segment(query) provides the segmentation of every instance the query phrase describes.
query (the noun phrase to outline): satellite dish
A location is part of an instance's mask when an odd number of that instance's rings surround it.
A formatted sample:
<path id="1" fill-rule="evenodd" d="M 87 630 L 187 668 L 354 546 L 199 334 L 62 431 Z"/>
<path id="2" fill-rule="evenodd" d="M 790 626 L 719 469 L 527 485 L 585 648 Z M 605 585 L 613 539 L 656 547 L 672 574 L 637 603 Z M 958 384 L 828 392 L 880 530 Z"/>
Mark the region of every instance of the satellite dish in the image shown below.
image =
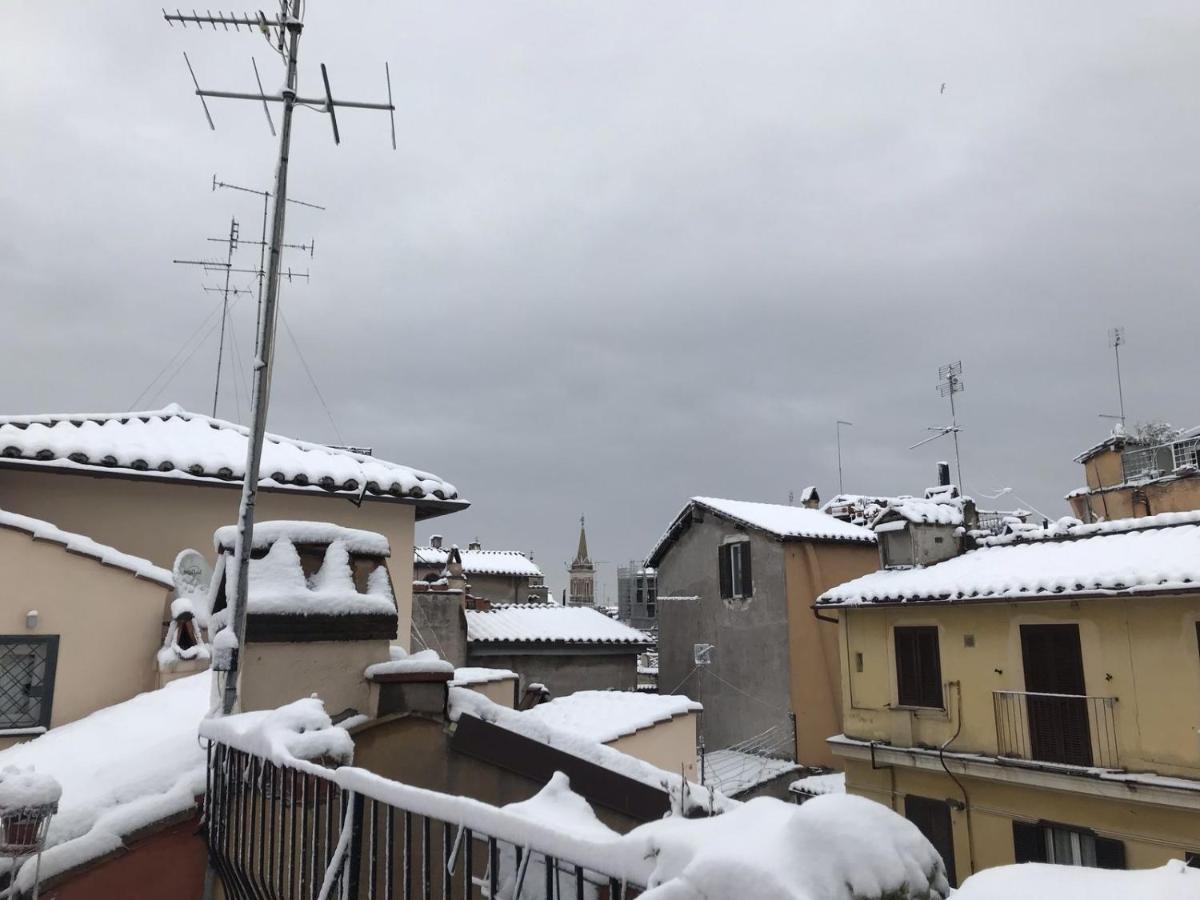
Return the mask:
<path id="1" fill-rule="evenodd" d="M 173 573 L 177 595 L 181 597 L 201 595 L 207 596 L 213 573 L 211 565 L 203 555 L 194 549 L 187 549 L 179 553 L 173 565 Z"/>

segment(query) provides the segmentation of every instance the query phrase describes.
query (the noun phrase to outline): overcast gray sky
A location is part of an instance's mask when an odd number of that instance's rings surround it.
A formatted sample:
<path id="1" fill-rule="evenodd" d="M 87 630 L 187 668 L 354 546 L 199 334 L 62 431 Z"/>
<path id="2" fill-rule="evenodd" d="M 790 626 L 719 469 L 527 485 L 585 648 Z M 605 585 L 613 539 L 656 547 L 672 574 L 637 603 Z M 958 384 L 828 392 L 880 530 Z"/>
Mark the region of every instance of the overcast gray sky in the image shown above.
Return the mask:
<path id="1" fill-rule="evenodd" d="M 473 503 L 471 511 L 419 526 L 417 534 L 533 551 L 557 589 L 585 512 L 593 557 L 610 563 L 643 555 L 691 494 L 782 502 L 809 483 L 827 497 L 836 491 L 834 419 L 850 419 L 843 447 L 847 491 L 920 492 L 951 448 L 945 441 L 906 450 L 948 415 L 934 388 L 939 364 L 962 358 L 967 389 L 960 402 L 964 482 L 976 494 L 1007 486 L 1051 517 L 1067 512 L 1062 495 L 1081 480 L 1072 455 L 1104 434 L 1117 402 L 1107 328 L 1126 326 L 1125 393 L 1129 417 L 1196 425 L 1197 215 L 1200 196 L 1200 21 L 1194 3 L 807 3 L 794 0 L 487 0 L 435 3 L 310 1 L 300 57 L 302 89 L 316 93 L 323 61 L 338 95 L 384 99 L 383 61 L 391 62 L 399 151 L 391 151 L 386 114 L 343 112 L 339 148 L 323 115 L 297 113 L 290 194 L 329 207 L 289 212 L 289 240 L 317 240 L 311 283 L 284 286 L 284 312 L 344 439 L 451 479 Z M 270 91 L 283 77 L 260 37 L 167 28 L 155 3 L 19 2 L 7 3 L 0 38 L 0 292 L 4 307 L 4 412 L 111 411 L 178 403 L 208 411 L 216 356 L 215 333 L 147 391 L 147 385 L 216 308 L 200 273 L 169 261 L 210 251 L 235 214 L 246 237 L 257 237 L 261 209 L 253 198 L 211 188 L 211 179 L 268 188 L 277 147 L 254 104 L 211 101 L 217 132 L 209 132 L 180 54 L 186 49 L 206 87 L 250 90 L 254 55 Z M 338 441 L 286 333 L 282 334 L 269 427 L 286 435 Z M 241 353 L 253 346 L 252 302 L 240 301 L 233 320 Z M 245 421 L 245 400 L 223 391 L 221 415 Z M 615 593 L 614 567 L 602 565 L 603 591 Z"/>

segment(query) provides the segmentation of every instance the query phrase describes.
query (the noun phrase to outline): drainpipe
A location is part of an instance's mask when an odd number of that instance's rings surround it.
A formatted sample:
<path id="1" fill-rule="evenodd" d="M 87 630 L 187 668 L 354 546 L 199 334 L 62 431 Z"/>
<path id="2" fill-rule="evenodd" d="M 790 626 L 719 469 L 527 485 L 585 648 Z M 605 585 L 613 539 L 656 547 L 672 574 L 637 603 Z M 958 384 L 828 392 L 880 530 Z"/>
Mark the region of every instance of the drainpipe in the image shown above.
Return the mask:
<path id="1" fill-rule="evenodd" d="M 959 736 L 961 732 L 962 700 L 961 683 L 957 681 L 950 681 L 947 686 L 954 688 L 956 697 L 956 716 L 957 722 L 954 734 L 939 746 L 939 761 L 946 773 L 957 785 L 962 795 L 962 807 L 966 821 L 967 831 L 969 874 L 974 874 L 976 871 L 970 801 L 969 796 L 963 784 L 946 765 L 944 754 L 946 750 Z"/>

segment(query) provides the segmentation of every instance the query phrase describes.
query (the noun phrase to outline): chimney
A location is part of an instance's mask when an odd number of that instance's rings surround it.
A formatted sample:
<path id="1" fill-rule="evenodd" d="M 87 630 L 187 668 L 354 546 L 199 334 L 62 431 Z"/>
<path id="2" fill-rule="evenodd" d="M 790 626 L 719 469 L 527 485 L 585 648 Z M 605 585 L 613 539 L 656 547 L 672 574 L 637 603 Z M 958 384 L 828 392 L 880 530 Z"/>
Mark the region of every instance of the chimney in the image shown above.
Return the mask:
<path id="1" fill-rule="evenodd" d="M 937 464 L 937 472 L 938 480 L 937 482 L 939 486 L 948 486 L 951 484 L 950 477 L 950 467 L 948 462 L 940 460 Z"/>
<path id="2" fill-rule="evenodd" d="M 440 534 L 435 534 L 430 536 L 430 546 L 435 549 L 442 549 L 443 538 Z"/>
<path id="3" fill-rule="evenodd" d="M 817 509 L 820 504 L 820 499 L 819 494 L 815 486 L 806 486 L 801 493 L 801 503 L 804 508 L 813 509 Z"/>
<path id="4" fill-rule="evenodd" d="M 468 545 L 468 551 L 481 551 L 481 543 L 477 539 L 472 541 Z"/>

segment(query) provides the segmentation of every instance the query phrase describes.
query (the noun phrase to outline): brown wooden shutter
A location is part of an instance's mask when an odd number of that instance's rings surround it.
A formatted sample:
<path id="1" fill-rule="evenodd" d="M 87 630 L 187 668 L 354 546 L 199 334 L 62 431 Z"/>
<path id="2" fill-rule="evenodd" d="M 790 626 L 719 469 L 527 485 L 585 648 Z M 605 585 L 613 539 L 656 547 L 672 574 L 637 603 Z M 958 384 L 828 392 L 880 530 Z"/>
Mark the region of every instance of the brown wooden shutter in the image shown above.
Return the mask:
<path id="1" fill-rule="evenodd" d="M 944 702 L 941 679 L 938 633 L 936 626 L 896 627 L 894 633 L 899 705 L 906 706 L 944 708 Z"/>
<path id="2" fill-rule="evenodd" d="M 1124 842 L 1119 840 L 1095 837 L 1095 851 L 1097 867 L 1105 869 L 1126 869 Z"/>
<path id="3" fill-rule="evenodd" d="M 1040 862 L 1046 862 L 1045 838 L 1043 830 L 1039 825 L 1025 822 L 1013 821 L 1013 835 L 1015 863 Z"/>
<path id="4" fill-rule="evenodd" d="M 719 575 L 720 594 L 722 599 L 727 599 L 733 597 L 731 566 L 730 554 L 732 545 L 720 545 L 718 549 Z"/>
<path id="5" fill-rule="evenodd" d="M 751 541 L 745 541 L 740 544 L 742 582 L 740 592 L 743 597 L 751 597 L 753 594 L 753 585 L 751 567 Z"/>

